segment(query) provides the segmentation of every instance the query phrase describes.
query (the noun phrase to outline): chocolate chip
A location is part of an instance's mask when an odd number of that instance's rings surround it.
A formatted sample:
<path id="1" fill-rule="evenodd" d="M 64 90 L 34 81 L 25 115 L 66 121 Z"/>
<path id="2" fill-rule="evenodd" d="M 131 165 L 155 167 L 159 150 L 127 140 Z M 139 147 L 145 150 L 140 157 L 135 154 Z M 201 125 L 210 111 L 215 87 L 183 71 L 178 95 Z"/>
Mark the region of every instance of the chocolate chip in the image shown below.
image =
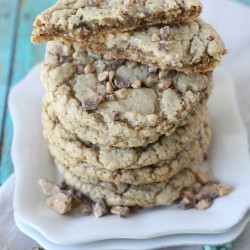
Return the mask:
<path id="1" fill-rule="evenodd" d="M 113 69 L 117 69 L 123 65 L 125 60 L 121 59 L 115 59 L 111 61 L 111 65 Z"/>
<path id="2" fill-rule="evenodd" d="M 118 82 L 117 79 L 114 83 L 116 87 L 120 89 L 124 88 L 128 88 L 132 85 L 131 84 L 129 81 L 125 82 Z"/>
<path id="3" fill-rule="evenodd" d="M 120 117 L 120 115 L 119 111 L 115 110 L 113 110 L 112 113 L 112 118 L 114 121 L 118 121 Z"/>
<path id="4" fill-rule="evenodd" d="M 94 96 L 85 100 L 83 100 L 82 104 L 83 108 L 85 111 L 89 111 L 97 109 L 98 106 L 103 99 L 103 97 L 99 95 L 95 95 L 97 96 Z"/>
<path id="5" fill-rule="evenodd" d="M 111 101 L 115 101 L 116 100 L 116 96 L 113 94 L 109 94 L 111 95 L 107 95 L 105 96 L 106 100 Z"/>
<path id="6" fill-rule="evenodd" d="M 169 51 L 170 49 L 168 44 L 160 42 L 158 45 L 158 50 L 161 51 Z"/>
<path id="7" fill-rule="evenodd" d="M 161 39 L 164 40 L 165 40 L 169 37 L 170 33 L 170 27 L 169 26 L 165 26 L 161 28 L 160 31 Z"/>
<path id="8" fill-rule="evenodd" d="M 67 63 L 69 59 L 69 57 L 67 56 L 62 56 L 64 55 L 60 56 L 60 60 L 59 58 L 60 62 L 61 63 Z"/>

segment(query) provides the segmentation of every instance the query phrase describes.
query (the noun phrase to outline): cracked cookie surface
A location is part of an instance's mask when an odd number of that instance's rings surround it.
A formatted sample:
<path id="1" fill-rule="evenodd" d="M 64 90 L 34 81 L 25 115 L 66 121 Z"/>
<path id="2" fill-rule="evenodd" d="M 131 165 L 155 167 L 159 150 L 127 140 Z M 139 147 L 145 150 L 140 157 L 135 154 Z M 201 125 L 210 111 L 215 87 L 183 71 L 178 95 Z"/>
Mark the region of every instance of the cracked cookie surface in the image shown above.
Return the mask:
<path id="1" fill-rule="evenodd" d="M 94 36 L 98 34 L 120 32 L 134 29 L 143 25 L 151 25 L 161 23 L 167 24 L 177 22 L 185 22 L 192 21 L 200 15 L 202 8 L 200 1 L 196 0 L 165 0 L 163 1 L 155 0 L 86 0 L 59 0 L 56 4 L 38 16 L 35 21 L 32 36 L 32 41 L 35 43 L 40 43 L 44 40 L 53 40 L 61 37 L 72 40 L 72 39 L 79 38 L 83 40 L 87 37 Z"/>
<path id="2" fill-rule="evenodd" d="M 138 186 L 133 185 L 121 184 L 117 185 L 113 183 L 107 182 L 101 182 L 87 176 L 82 176 L 80 177 L 73 173 L 65 166 L 61 164 L 57 164 L 58 168 L 65 180 L 67 184 L 68 184 L 85 195 L 91 198 L 92 200 L 97 201 L 101 199 L 105 200 L 106 204 L 111 207 L 114 206 L 129 206 L 152 207 L 163 205 L 169 205 L 179 198 L 182 189 L 191 186 L 195 181 L 195 177 L 193 173 L 189 170 L 185 169 L 181 171 L 170 179 L 166 181 L 151 184 L 147 184 Z"/>
<path id="3" fill-rule="evenodd" d="M 158 140 L 161 135 L 168 135 L 174 132 L 175 128 L 180 125 L 187 116 L 197 112 L 206 101 L 212 90 L 212 73 L 198 73 L 186 74 L 173 71 L 166 71 L 130 61 L 107 59 L 89 50 L 83 49 L 76 44 L 68 45 L 58 41 L 48 43 L 45 61 L 42 69 L 41 78 L 46 91 L 46 98 L 48 103 L 53 103 L 54 110 L 60 121 L 66 129 L 75 134 L 82 140 L 86 140 L 92 143 L 120 147 L 136 147 L 143 146 Z"/>
<path id="4" fill-rule="evenodd" d="M 172 135 L 168 136 L 163 136 L 157 141 L 144 147 L 134 148 L 121 148 L 98 145 L 94 145 L 87 141 L 82 141 L 74 134 L 65 129 L 58 119 L 51 110 L 45 103 L 43 107 L 42 119 L 44 135 L 52 145 L 62 150 L 77 162 L 82 162 L 112 171 L 120 169 L 133 169 L 156 164 L 163 161 L 167 161 L 173 159 L 177 153 L 187 146 L 190 142 L 204 138 L 204 147 L 206 147 L 211 136 L 210 133 L 210 123 L 206 108 L 203 108 L 201 113 L 195 116 L 191 123 L 181 127 L 178 127 Z"/>
<path id="5" fill-rule="evenodd" d="M 156 26 L 142 27 L 135 30 L 123 33 L 107 34 L 100 35 L 96 37 L 91 37 L 83 41 L 79 39 L 71 41 L 76 41 L 84 47 L 89 48 L 93 50 L 104 54 L 107 53 L 111 56 L 118 59 L 127 59 L 140 62 L 145 64 L 149 64 L 163 69 L 174 70 L 187 73 L 194 72 L 204 72 L 211 71 L 221 63 L 222 57 L 226 52 L 225 46 L 223 41 L 219 35 L 212 26 L 199 19 L 194 21 L 189 23 L 174 24 L 167 26 L 158 25 Z M 167 30 L 168 27 L 168 31 L 167 35 L 163 35 L 164 29 Z"/>

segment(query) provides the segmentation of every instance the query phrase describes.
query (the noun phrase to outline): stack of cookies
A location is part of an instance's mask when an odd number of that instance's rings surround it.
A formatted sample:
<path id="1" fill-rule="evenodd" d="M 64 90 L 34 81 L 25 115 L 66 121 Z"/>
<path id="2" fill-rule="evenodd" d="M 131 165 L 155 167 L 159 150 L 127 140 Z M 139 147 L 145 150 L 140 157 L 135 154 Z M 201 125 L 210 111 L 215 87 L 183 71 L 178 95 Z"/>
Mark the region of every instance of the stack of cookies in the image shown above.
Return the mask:
<path id="1" fill-rule="evenodd" d="M 203 163 L 204 153 L 208 147 L 211 135 L 208 114 L 205 106 L 212 89 L 212 71 L 220 62 L 225 52 L 224 43 L 214 29 L 199 18 L 202 8 L 199 0 L 59 0 L 55 5 L 38 16 L 34 24 L 32 41 L 38 43 L 48 40 L 45 59 L 42 69 L 41 76 L 45 91 L 42 118 L 45 136 L 49 142 L 49 148 L 59 170 L 68 184 L 95 201 L 102 200 L 109 206 L 130 206 L 151 207 L 170 204 L 178 198 L 183 189 L 191 186 L 195 181 L 195 175 Z"/>

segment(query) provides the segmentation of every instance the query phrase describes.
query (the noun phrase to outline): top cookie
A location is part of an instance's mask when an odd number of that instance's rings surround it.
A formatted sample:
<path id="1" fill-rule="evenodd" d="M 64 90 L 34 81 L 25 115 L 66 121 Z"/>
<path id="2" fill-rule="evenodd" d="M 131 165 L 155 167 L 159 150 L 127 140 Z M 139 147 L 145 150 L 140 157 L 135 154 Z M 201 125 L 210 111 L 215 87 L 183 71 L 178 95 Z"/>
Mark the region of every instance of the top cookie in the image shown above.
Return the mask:
<path id="1" fill-rule="evenodd" d="M 72 40 L 76 38 L 83 40 L 87 37 L 98 34 L 120 32 L 134 29 L 143 25 L 147 26 L 162 23 L 166 24 L 178 22 L 186 22 L 194 20 L 201 14 L 202 6 L 199 0 L 153 0 L 155 1 L 149 0 L 59 0 L 56 4 L 38 16 L 35 21 L 32 37 L 32 41 L 35 43 L 40 43 L 44 40 L 53 40 L 56 38 L 61 37 Z"/>

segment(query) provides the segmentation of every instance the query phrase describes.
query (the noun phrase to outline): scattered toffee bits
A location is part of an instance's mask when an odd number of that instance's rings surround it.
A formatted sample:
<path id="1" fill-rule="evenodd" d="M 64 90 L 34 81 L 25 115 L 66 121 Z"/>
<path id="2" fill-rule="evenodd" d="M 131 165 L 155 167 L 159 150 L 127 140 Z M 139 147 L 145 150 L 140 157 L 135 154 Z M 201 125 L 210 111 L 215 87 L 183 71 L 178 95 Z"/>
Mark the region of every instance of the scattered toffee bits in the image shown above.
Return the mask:
<path id="1" fill-rule="evenodd" d="M 111 65 L 113 69 L 118 69 L 119 68 L 124 64 L 125 60 L 121 59 L 115 59 L 111 61 Z"/>
<path id="2" fill-rule="evenodd" d="M 161 51 L 169 51 L 170 49 L 169 45 L 165 43 L 161 42 L 158 44 L 158 50 Z"/>
<path id="3" fill-rule="evenodd" d="M 115 110 L 113 110 L 112 113 L 112 118 L 114 121 L 118 121 L 120 117 L 120 115 L 119 111 Z"/>
<path id="4" fill-rule="evenodd" d="M 163 40 L 167 40 L 170 34 L 170 27 L 169 26 L 165 26 L 161 28 L 160 31 L 161 39 Z"/>
<path id="5" fill-rule="evenodd" d="M 85 100 L 83 100 L 82 105 L 84 110 L 87 111 L 91 111 L 97 109 L 98 105 L 100 104 L 103 99 L 103 97 L 99 95 L 95 95 L 97 96 L 94 96 Z"/>
<path id="6" fill-rule="evenodd" d="M 188 209 L 195 208 L 199 210 L 204 210 L 210 207 L 216 198 L 224 196 L 228 194 L 233 190 L 231 186 L 224 184 L 220 183 L 217 181 L 212 180 L 211 176 L 210 175 L 207 171 L 201 171 L 197 174 L 196 179 L 196 183 L 190 188 L 182 190 L 181 197 L 179 200 L 179 208 L 184 209 Z"/>

